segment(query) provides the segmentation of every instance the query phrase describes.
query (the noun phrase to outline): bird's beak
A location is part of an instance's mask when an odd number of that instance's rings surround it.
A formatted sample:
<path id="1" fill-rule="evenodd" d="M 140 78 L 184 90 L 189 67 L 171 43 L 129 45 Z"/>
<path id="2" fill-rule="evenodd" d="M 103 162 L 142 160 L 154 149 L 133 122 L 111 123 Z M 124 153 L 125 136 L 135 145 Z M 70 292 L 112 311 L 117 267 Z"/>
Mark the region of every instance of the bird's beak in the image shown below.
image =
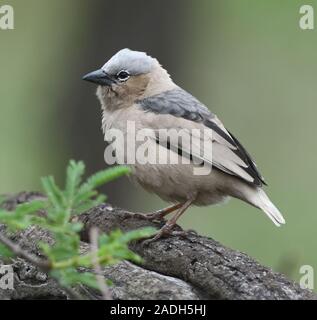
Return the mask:
<path id="1" fill-rule="evenodd" d="M 103 86 L 110 86 L 116 82 L 111 76 L 107 74 L 104 70 L 101 69 L 90 73 L 89 73 L 82 78 L 83 80 L 87 81 Z"/>

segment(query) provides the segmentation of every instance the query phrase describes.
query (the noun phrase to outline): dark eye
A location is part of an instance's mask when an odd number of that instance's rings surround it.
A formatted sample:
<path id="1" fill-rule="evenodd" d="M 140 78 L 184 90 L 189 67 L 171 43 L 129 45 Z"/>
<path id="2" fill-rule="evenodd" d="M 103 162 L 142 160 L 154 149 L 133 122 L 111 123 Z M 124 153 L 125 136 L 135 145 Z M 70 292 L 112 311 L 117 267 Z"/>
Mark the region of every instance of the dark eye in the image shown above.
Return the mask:
<path id="1" fill-rule="evenodd" d="M 127 81 L 129 79 L 130 75 L 128 71 L 123 70 L 119 72 L 116 77 L 117 77 L 118 80 L 122 82 Z"/>

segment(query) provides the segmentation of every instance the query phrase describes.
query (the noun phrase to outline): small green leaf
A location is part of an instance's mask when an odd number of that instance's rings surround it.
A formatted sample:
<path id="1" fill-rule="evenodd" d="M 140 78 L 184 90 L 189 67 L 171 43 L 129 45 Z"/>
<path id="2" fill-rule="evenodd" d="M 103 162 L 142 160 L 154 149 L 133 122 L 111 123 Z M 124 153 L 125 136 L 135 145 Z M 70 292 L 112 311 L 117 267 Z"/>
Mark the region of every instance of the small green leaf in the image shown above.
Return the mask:
<path id="1" fill-rule="evenodd" d="M 155 228 L 150 227 L 146 227 L 146 228 L 139 229 L 128 232 L 124 234 L 120 237 L 120 241 L 126 243 L 130 242 L 134 240 L 138 240 L 143 238 L 147 238 L 154 235 L 157 231 Z"/>
<path id="2" fill-rule="evenodd" d="M 18 205 L 15 211 L 15 214 L 21 217 L 21 216 L 26 215 L 33 213 L 35 213 L 46 208 L 47 206 L 47 201 L 35 200 L 34 201 Z"/>
<path id="3" fill-rule="evenodd" d="M 78 215 L 87 211 L 94 207 L 98 206 L 100 204 L 105 202 L 107 198 L 107 197 L 103 195 L 99 195 L 96 199 L 92 200 L 88 200 L 80 204 L 76 207 L 74 208 L 74 212 L 71 214 L 75 214 Z"/>
<path id="4" fill-rule="evenodd" d="M 73 160 L 71 160 L 68 166 L 67 170 L 66 181 L 65 192 L 65 196 L 67 199 L 69 204 L 72 202 L 74 197 L 81 182 L 82 176 L 84 174 L 85 170 L 85 166 L 83 162 L 82 161 L 76 162 Z"/>
<path id="5" fill-rule="evenodd" d="M 6 198 L 6 196 L 2 195 L 0 195 L 0 206 L 5 202 Z"/>
<path id="6" fill-rule="evenodd" d="M 78 272 L 77 277 L 73 278 L 77 280 L 77 282 L 85 285 L 98 290 L 99 288 L 99 286 L 97 282 L 96 277 L 93 273 L 83 272 L 85 273 L 79 273 Z"/>
<path id="7" fill-rule="evenodd" d="M 0 243 L 0 257 L 3 258 L 10 258 L 14 256 L 14 254 L 4 245 Z"/>
<path id="8" fill-rule="evenodd" d="M 70 228 L 72 232 L 79 233 L 82 229 L 84 225 L 82 224 L 84 223 L 78 222 L 76 223 L 71 223 Z"/>
<path id="9" fill-rule="evenodd" d="M 92 176 L 87 180 L 87 184 L 89 184 L 93 190 L 94 189 L 100 187 L 100 186 L 116 179 L 131 172 L 130 168 L 123 166 L 117 166 L 112 168 L 101 171 Z"/>
<path id="10" fill-rule="evenodd" d="M 52 204 L 56 209 L 61 210 L 65 204 L 65 200 L 64 196 L 62 192 L 56 184 L 54 178 L 51 176 L 47 177 L 45 177 L 41 179 L 43 188 L 48 198 Z"/>

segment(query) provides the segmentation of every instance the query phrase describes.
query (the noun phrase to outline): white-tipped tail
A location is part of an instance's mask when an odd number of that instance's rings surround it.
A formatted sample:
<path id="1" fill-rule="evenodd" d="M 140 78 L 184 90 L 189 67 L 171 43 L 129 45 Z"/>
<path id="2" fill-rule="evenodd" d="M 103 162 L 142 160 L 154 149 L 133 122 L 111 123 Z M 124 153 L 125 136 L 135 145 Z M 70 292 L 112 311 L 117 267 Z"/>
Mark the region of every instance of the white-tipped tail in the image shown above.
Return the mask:
<path id="1" fill-rule="evenodd" d="M 285 224 L 285 220 L 281 213 L 280 212 L 271 201 L 263 190 L 259 188 L 257 191 L 257 196 L 255 200 L 253 197 L 254 203 L 255 205 L 262 210 L 263 210 L 276 226 L 280 226 L 281 224 Z"/>

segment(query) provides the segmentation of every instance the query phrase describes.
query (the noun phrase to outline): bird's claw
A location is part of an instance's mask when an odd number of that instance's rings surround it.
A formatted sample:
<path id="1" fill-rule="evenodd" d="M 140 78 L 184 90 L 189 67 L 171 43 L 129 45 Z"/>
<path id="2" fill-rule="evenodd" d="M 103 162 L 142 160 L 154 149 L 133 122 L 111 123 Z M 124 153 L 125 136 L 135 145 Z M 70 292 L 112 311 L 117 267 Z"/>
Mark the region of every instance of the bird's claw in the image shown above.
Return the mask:
<path id="1" fill-rule="evenodd" d="M 160 211 L 152 213 L 130 213 L 129 212 L 130 216 L 149 221 L 162 221 L 165 219 L 162 216 Z"/>
<path id="2" fill-rule="evenodd" d="M 171 236 L 173 233 L 172 228 L 173 230 L 174 225 L 169 225 L 165 224 L 157 233 L 154 237 L 151 238 L 144 241 L 143 244 L 147 245 L 158 240 L 159 239 L 164 237 Z"/>
<path id="3" fill-rule="evenodd" d="M 169 226 L 170 225 L 166 225 L 162 227 L 155 236 L 149 239 L 144 240 L 143 243 L 145 245 L 149 245 L 149 244 L 158 240 L 169 236 L 180 237 L 184 239 L 188 239 L 189 236 L 193 234 L 197 234 L 195 231 L 191 230 L 186 231 L 182 230 L 174 230 L 172 229 L 176 226 L 175 225 Z"/>

